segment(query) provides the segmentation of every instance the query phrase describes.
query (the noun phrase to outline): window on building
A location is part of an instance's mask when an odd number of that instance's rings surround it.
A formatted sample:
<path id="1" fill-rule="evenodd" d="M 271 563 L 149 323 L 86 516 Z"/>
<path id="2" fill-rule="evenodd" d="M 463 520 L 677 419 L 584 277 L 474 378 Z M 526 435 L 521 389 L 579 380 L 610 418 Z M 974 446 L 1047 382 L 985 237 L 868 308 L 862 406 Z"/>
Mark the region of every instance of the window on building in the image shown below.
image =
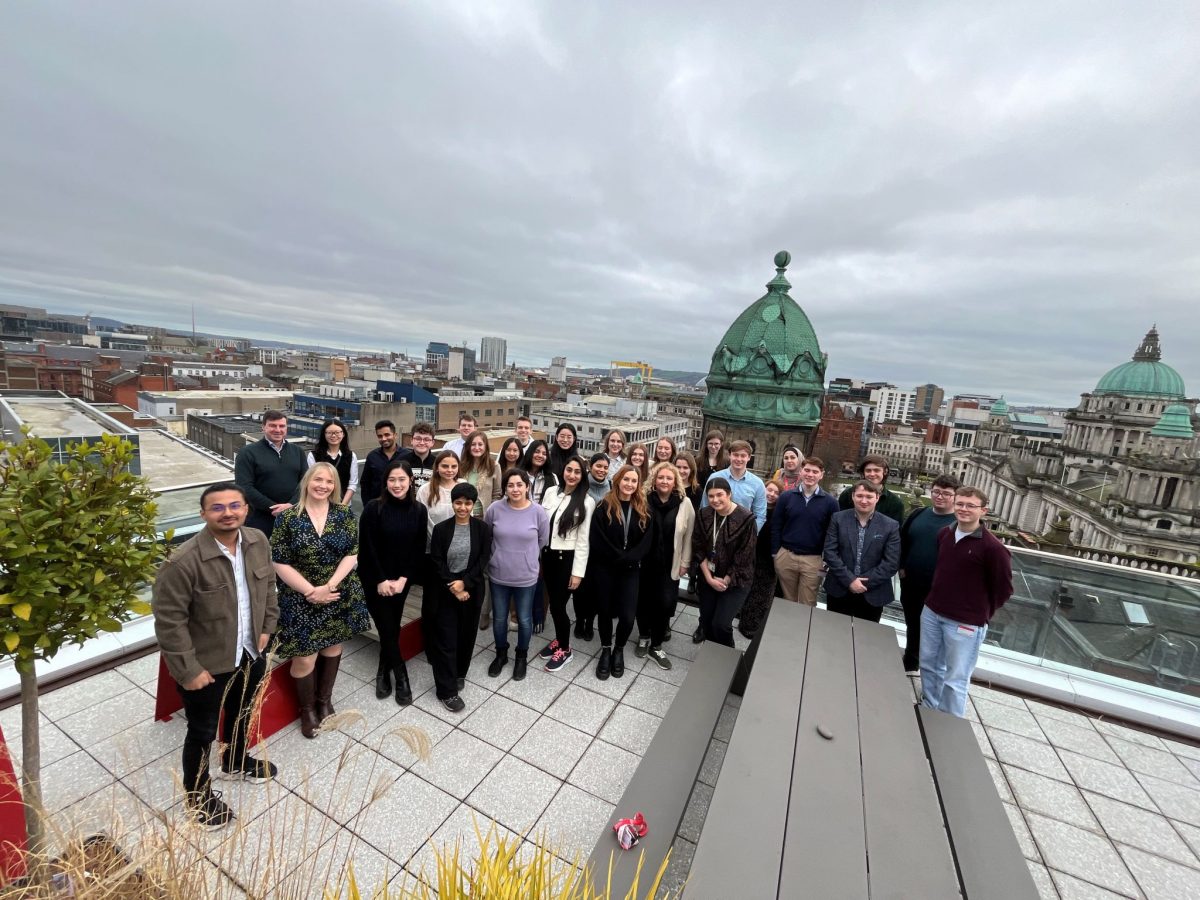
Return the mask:
<path id="1" fill-rule="evenodd" d="M 1161 519 L 1156 521 L 1156 528 L 1160 530 L 1170 530 L 1172 526 L 1171 520 Z"/>

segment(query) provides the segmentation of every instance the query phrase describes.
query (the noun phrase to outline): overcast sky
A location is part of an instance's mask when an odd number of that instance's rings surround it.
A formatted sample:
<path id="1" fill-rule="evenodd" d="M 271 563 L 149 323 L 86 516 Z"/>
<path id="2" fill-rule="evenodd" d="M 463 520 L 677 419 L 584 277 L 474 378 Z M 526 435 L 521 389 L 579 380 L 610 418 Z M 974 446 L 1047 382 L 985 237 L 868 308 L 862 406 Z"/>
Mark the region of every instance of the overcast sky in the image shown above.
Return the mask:
<path id="1" fill-rule="evenodd" d="M 965 3 L 547 2 L 40 2 L 11 0 L 0 6 L 0 301 L 186 328 L 193 302 L 200 330 L 364 348 L 422 351 L 427 341 L 503 336 L 517 361 L 546 365 L 553 354 L 587 366 L 618 358 L 704 371 L 725 328 L 773 276 L 772 255 L 783 248 L 794 255 L 788 277 L 830 360 L 828 374 L 1005 394 L 1015 402 L 1073 403 L 1108 368 L 1129 358 L 1150 324 L 1158 322 L 1166 359 L 1200 392 L 1200 17 L 1193 2 Z"/>

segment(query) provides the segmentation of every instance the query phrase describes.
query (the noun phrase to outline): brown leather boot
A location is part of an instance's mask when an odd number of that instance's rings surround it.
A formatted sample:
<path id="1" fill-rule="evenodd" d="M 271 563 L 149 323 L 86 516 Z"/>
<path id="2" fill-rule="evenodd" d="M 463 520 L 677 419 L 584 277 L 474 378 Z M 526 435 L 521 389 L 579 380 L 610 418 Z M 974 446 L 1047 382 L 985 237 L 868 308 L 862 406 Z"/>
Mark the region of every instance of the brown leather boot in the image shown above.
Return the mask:
<path id="1" fill-rule="evenodd" d="M 300 711 L 301 729 L 303 736 L 307 738 L 315 738 L 320 722 L 315 711 L 315 687 L 316 679 L 315 672 L 311 672 L 303 677 L 292 676 L 296 687 Z"/>
<path id="2" fill-rule="evenodd" d="M 318 656 L 315 669 L 316 675 L 316 698 L 315 709 L 317 717 L 322 722 L 330 716 L 336 713 L 331 700 L 332 691 L 336 680 L 341 658 L 340 654 L 336 656 Z"/>

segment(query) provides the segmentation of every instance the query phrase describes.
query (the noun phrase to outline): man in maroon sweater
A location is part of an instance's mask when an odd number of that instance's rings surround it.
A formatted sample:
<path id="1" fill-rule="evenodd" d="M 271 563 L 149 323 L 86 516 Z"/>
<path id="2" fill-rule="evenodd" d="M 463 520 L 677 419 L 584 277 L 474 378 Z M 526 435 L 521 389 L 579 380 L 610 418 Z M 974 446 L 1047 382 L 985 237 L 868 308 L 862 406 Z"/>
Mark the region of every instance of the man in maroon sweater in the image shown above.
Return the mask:
<path id="1" fill-rule="evenodd" d="M 976 488 L 962 487 L 957 490 L 954 505 L 955 525 L 945 527 L 938 535 L 938 554 L 931 587 L 921 616 L 920 653 L 919 658 L 924 706 L 964 717 L 968 687 L 990 620 L 1012 594 L 1011 556 L 1007 548 L 987 530 L 982 521 L 987 512 L 987 496 Z"/>

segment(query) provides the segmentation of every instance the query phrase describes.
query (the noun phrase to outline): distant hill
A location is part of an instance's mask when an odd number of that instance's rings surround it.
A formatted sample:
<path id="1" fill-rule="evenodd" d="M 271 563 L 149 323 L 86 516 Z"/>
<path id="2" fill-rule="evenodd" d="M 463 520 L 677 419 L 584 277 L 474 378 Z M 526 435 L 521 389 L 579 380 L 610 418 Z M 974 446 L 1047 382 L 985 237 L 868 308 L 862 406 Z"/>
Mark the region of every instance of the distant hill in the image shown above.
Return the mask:
<path id="1" fill-rule="evenodd" d="M 671 382 L 693 386 L 706 377 L 707 373 L 682 370 L 669 370 L 655 368 L 652 382 Z M 586 374 L 600 376 L 607 376 L 610 371 L 605 368 L 586 368 L 578 370 Z"/>

